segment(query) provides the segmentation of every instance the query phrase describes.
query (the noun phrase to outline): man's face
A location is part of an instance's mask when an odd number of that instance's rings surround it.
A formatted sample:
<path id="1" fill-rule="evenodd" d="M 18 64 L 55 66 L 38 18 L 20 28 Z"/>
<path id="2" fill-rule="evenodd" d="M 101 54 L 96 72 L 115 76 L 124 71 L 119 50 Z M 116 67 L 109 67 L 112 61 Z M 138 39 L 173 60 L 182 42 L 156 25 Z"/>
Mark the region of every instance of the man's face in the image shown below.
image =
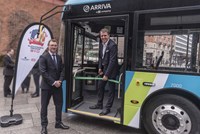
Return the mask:
<path id="1" fill-rule="evenodd" d="M 48 50 L 52 53 L 57 53 L 58 46 L 57 42 L 53 42 L 51 40 L 48 46 Z"/>
<path id="2" fill-rule="evenodd" d="M 102 43 L 106 43 L 109 39 L 109 34 L 106 32 L 100 32 L 100 36 Z"/>
<path id="3" fill-rule="evenodd" d="M 9 53 L 10 53 L 11 56 L 15 55 L 14 54 L 14 50 L 12 48 Z"/>

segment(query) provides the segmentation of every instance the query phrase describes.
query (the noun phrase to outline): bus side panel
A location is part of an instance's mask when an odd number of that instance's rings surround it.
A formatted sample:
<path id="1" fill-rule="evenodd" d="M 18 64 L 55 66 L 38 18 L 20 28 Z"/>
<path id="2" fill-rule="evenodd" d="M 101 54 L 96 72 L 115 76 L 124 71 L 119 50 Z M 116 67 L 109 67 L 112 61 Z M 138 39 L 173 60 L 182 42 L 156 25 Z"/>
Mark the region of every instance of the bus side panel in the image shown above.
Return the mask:
<path id="1" fill-rule="evenodd" d="M 67 107 L 66 109 L 67 105 L 67 88 L 66 83 L 67 83 L 65 79 L 62 83 L 63 99 L 62 112 L 67 112 Z"/>
<path id="2" fill-rule="evenodd" d="M 156 74 L 152 73 L 148 73 L 148 75 L 144 75 L 144 73 L 140 73 L 128 71 L 126 73 L 125 89 L 125 93 L 124 110 L 124 123 L 122 124 L 129 126 L 137 128 L 139 128 L 139 116 L 138 111 L 140 108 L 150 89 L 150 87 L 148 87 L 142 86 L 143 77 L 145 80 L 150 82 L 150 81 L 154 82 L 153 81 L 155 78 Z M 139 102 L 134 104 L 134 103 L 132 102 L 136 101 Z"/>
<path id="3" fill-rule="evenodd" d="M 156 73 L 140 72 L 126 71 L 125 91 L 124 106 L 124 120 L 123 124 L 129 126 L 136 128 L 139 128 L 140 120 L 140 109 L 143 103 L 147 96 L 156 91 L 165 88 L 178 88 L 182 90 L 186 90 L 200 97 L 200 89 L 199 91 L 200 85 L 200 76 L 185 75 L 175 74 L 166 74 Z"/>

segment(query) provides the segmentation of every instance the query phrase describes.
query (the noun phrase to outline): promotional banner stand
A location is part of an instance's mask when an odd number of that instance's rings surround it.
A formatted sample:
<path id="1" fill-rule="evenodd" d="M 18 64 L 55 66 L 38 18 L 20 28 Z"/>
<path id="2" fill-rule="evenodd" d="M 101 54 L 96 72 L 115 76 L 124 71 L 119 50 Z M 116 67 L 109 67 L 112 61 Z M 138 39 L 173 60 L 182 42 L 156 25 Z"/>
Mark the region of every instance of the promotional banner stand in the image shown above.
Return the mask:
<path id="1" fill-rule="evenodd" d="M 13 103 L 15 95 L 15 90 L 16 78 L 15 76 L 14 79 L 13 84 L 12 97 L 11 104 L 10 115 L 8 115 L 0 117 L 0 126 L 3 127 L 7 127 L 11 125 L 18 125 L 22 123 L 23 122 L 23 118 L 21 114 L 15 114 L 13 115 L 14 110 L 13 109 Z M 16 77 L 16 72 L 15 71 L 15 75 Z"/>
<path id="2" fill-rule="evenodd" d="M 10 115 L 8 115 L 0 117 L 0 126 L 3 127 L 7 127 L 11 125 L 17 125 L 22 123 L 23 122 L 23 118 L 21 114 L 13 114 L 14 110 L 13 111 L 14 101 L 15 95 L 20 88 L 21 84 L 30 72 L 31 71 L 33 67 L 39 59 L 40 55 L 44 53 L 47 48 L 48 41 L 53 37 L 51 32 L 49 28 L 45 25 L 41 23 L 33 23 L 27 26 L 22 34 L 18 47 L 16 62 L 15 67 L 15 71 L 13 80 L 11 104 Z M 36 35 L 39 34 L 39 36 Z"/>
<path id="3" fill-rule="evenodd" d="M 11 125 L 18 125 L 22 123 L 23 121 L 23 116 L 22 118 L 21 114 L 14 114 L 13 116 L 13 107 L 14 93 L 12 95 L 11 106 L 10 115 L 2 116 L 0 119 L 0 123 L 1 127 L 7 127 Z"/>
<path id="4" fill-rule="evenodd" d="M 66 9 L 66 7 L 64 11 L 59 11 L 54 13 L 50 15 L 45 18 L 42 17 L 44 17 L 59 7 L 65 7 L 65 5 L 61 5 L 55 7 L 51 10 L 43 15 L 42 15 L 39 23 L 33 23 L 26 27 L 21 37 L 18 48 L 17 57 L 14 76 L 13 85 L 12 95 L 11 106 L 10 115 L 8 115 L 0 117 L 0 126 L 3 127 L 7 127 L 11 125 L 18 125 L 22 123 L 23 122 L 23 118 L 21 114 L 13 114 L 14 110 L 13 109 L 13 103 L 15 95 L 21 84 L 25 78 L 31 70 L 34 65 L 38 60 L 40 55 L 46 50 L 47 46 L 49 40 L 53 38 L 52 33 L 48 27 L 46 25 L 42 24 L 42 21 L 47 19 L 59 13 L 64 13 Z M 67 8 L 71 10 L 70 6 Z M 26 51 L 29 49 L 31 51 Z M 22 76 L 24 77 L 22 79 L 21 75 Z M 28 69 L 28 70 L 25 69 L 29 68 Z"/>

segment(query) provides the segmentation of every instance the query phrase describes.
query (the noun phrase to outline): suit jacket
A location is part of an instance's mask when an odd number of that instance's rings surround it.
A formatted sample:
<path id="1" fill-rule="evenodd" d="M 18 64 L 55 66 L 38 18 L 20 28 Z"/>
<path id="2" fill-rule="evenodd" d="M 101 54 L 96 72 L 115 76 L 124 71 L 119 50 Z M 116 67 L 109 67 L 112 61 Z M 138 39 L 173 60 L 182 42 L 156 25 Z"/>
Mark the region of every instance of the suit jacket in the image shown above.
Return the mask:
<path id="1" fill-rule="evenodd" d="M 118 56 L 117 58 L 118 51 L 117 44 L 116 46 L 115 42 L 110 39 L 108 42 L 105 52 L 104 56 L 102 59 L 103 53 L 103 45 L 104 44 L 100 43 L 99 50 L 99 69 L 102 69 L 104 73 L 108 78 L 112 78 L 112 79 L 116 77 L 118 73 L 119 70 L 118 65 Z"/>
<path id="2" fill-rule="evenodd" d="M 56 54 L 57 64 L 58 68 L 56 68 L 56 65 L 55 65 L 53 60 L 50 54 L 48 53 L 50 52 L 48 52 L 44 54 L 40 57 L 39 62 L 39 68 L 42 76 L 41 89 L 47 89 L 56 88 L 53 84 L 56 80 L 60 80 L 63 81 L 64 77 L 64 71 L 62 65 L 62 61 L 61 56 L 57 55 Z"/>
<path id="3" fill-rule="evenodd" d="M 4 66 L 3 75 L 9 76 L 13 76 L 14 74 L 14 63 L 12 59 L 11 60 L 11 56 L 10 58 L 7 54 L 4 56 L 3 62 Z"/>

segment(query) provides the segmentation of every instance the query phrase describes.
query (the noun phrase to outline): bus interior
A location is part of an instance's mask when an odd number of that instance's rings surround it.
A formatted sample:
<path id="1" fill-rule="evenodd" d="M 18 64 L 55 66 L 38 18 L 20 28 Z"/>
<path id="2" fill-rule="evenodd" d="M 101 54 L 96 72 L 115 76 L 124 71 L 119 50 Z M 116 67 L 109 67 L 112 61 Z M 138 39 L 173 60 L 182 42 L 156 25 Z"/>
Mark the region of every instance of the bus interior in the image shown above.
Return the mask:
<path id="1" fill-rule="evenodd" d="M 89 109 L 89 106 L 97 104 L 97 92 L 98 80 L 86 79 L 86 77 L 98 78 L 98 64 L 99 42 L 100 40 L 99 35 L 99 31 L 103 28 L 109 29 L 110 33 L 110 37 L 118 46 L 118 55 L 119 73 L 116 80 L 122 81 L 122 76 L 124 72 L 123 68 L 124 58 L 125 37 L 125 33 L 126 17 L 122 16 L 117 17 L 103 18 L 96 18 L 95 20 L 87 19 L 76 20 L 72 22 L 72 26 L 73 56 L 73 68 L 72 66 L 73 74 L 73 89 L 71 98 L 71 108 L 67 110 L 69 111 L 80 114 L 93 116 L 95 117 L 102 118 L 114 121 L 120 121 L 121 115 L 120 107 L 122 106 L 122 101 L 121 97 L 123 90 L 121 84 L 116 84 L 115 99 L 111 111 L 108 115 L 104 116 L 98 116 L 101 110 L 97 109 L 93 110 Z M 107 94 L 108 89 L 108 85 L 106 85 L 104 97 L 104 105 L 106 104 L 108 95 Z M 84 79 L 75 79 L 78 77 L 82 77 Z"/>

